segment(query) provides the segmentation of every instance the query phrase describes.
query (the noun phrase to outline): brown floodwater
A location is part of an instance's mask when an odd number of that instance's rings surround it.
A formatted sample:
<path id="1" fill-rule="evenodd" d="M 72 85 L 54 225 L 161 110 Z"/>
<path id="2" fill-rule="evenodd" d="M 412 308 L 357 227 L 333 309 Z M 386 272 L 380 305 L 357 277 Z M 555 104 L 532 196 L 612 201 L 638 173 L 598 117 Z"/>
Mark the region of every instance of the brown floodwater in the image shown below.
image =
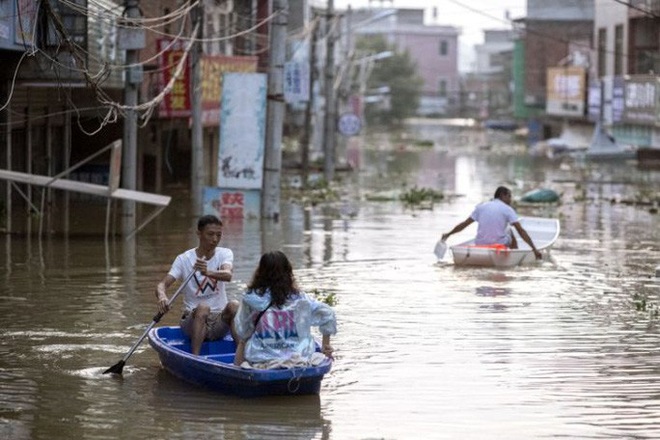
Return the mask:
<path id="1" fill-rule="evenodd" d="M 291 257 L 301 287 L 335 295 L 339 332 L 333 340 L 337 358 L 318 396 L 240 399 L 189 386 L 161 369 L 156 354 L 145 341 L 127 362 L 122 379 L 101 373 L 120 360 L 149 324 L 156 310 L 153 290 L 178 252 L 195 245 L 194 219 L 186 213 L 187 200 L 177 191 L 173 204 L 130 242 L 98 236 L 0 236 L 0 438 L 15 439 L 274 439 L 537 439 L 558 438 L 583 439 L 660 438 L 660 333 L 659 329 L 660 279 L 653 277 L 660 260 L 660 215 L 644 204 L 621 203 L 659 190 L 660 171 L 639 170 L 634 163 L 592 163 L 579 160 L 552 161 L 530 157 L 504 134 L 471 131 L 461 127 L 419 126 L 398 140 L 355 139 L 347 146 L 360 161 L 361 171 L 342 176 L 341 200 L 306 208 L 284 196 L 280 223 L 256 220 L 227 224 L 223 243 L 235 251 L 235 276 L 228 289 L 231 296 L 240 295 L 262 251 L 280 247 Z M 563 195 L 561 204 L 518 207 L 519 214 L 560 218 L 562 231 L 548 259 L 537 265 L 507 269 L 454 267 L 449 254 L 439 263 L 431 251 L 440 234 L 468 216 L 475 203 L 488 199 L 500 183 L 511 186 L 515 198 L 536 187 L 550 187 Z M 426 210 L 407 207 L 393 197 L 415 186 L 441 189 L 452 196 Z M 435 147 L 417 148 L 409 139 L 433 139 Z M 165 316 L 163 325 L 177 325 L 178 311 Z M 472 235 L 470 229 L 450 239 L 450 244 Z"/>

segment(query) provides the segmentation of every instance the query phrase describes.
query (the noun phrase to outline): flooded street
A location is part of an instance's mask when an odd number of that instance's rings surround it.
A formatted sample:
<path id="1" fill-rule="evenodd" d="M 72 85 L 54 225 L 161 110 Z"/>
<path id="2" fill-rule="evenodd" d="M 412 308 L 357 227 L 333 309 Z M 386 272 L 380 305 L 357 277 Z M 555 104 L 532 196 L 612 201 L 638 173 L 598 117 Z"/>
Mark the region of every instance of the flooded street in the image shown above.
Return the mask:
<path id="1" fill-rule="evenodd" d="M 0 236 L 0 438 L 15 439 L 488 439 L 660 439 L 660 278 L 653 277 L 660 260 L 660 216 L 647 204 L 620 203 L 660 189 L 660 171 L 638 170 L 634 163 L 590 163 L 532 158 L 504 135 L 435 126 L 415 126 L 402 138 L 386 145 L 379 140 L 354 140 L 348 150 L 359 148 L 360 172 L 344 175 L 340 201 L 306 208 L 283 197 L 280 223 L 256 220 L 226 224 L 223 244 L 235 253 L 235 276 L 228 288 L 230 296 L 241 295 L 262 251 L 280 248 L 291 258 L 299 284 L 306 290 L 335 294 L 339 333 L 332 340 L 337 360 L 323 382 L 320 396 L 244 399 L 213 393 L 187 385 L 162 370 L 155 353 L 145 341 L 128 361 L 121 379 L 101 373 L 120 360 L 149 324 L 156 310 L 154 290 L 178 253 L 196 245 L 195 220 L 185 212 L 186 201 L 177 193 L 172 204 L 131 242 L 91 237 Z M 450 252 L 438 263 L 432 249 L 439 236 L 467 217 L 476 203 L 489 199 L 500 184 L 510 186 L 516 198 L 533 188 L 548 187 L 563 195 L 559 205 L 516 206 L 520 215 L 560 218 L 561 232 L 548 259 L 537 265 L 507 269 L 454 267 Z M 414 209 L 389 196 L 416 186 L 441 190 L 450 196 L 430 209 Z M 450 245 L 471 237 L 473 226 L 449 239 Z M 161 323 L 177 325 L 181 303 Z M 433 140 L 433 148 L 415 147 L 411 139 Z"/>

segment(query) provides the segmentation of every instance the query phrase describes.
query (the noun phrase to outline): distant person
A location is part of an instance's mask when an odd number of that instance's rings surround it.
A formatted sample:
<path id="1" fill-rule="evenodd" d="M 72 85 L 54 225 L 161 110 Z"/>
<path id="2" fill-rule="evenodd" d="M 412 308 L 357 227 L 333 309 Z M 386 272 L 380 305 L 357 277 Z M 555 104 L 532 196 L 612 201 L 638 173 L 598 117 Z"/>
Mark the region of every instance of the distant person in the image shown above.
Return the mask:
<path id="1" fill-rule="evenodd" d="M 191 339 L 191 353 L 198 355 L 203 342 L 221 339 L 232 329 L 232 323 L 238 307 L 238 301 L 228 301 L 225 289 L 225 283 L 231 280 L 233 271 L 233 253 L 229 248 L 218 247 L 222 234 L 223 225 L 220 219 L 213 215 L 204 215 L 198 221 L 197 226 L 198 246 L 182 253 L 176 257 L 168 273 L 157 286 L 155 291 L 160 312 L 165 313 L 169 310 L 166 291 L 176 280 L 185 281 L 192 271 L 196 271 L 184 287 L 183 313 L 180 323 L 183 333 Z"/>
<path id="2" fill-rule="evenodd" d="M 299 289 L 296 283 L 291 264 L 285 254 L 279 250 L 263 254 L 243 297 L 235 321 L 235 328 L 239 341 L 234 364 L 240 365 L 245 361 L 252 365 L 256 364 L 268 369 L 269 365 L 289 366 L 314 364 L 316 345 L 310 329 L 317 325 L 322 336 L 322 353 L 332 359 L 333 349 L 330 343 L 330 337 L 336 333 L 336 322 L 334 310 L 328 305 L 309 296 Z"/>
<path id="3" fill-rule="evenodd" d="M 499 186 L 496 191 L 492 200 L 477 205 L 470 217 L 458 224 L 450 231 L 441 236 L 443 242 L 450 236 L 461 231 L 474 222 L 478 222 L 478 227 L 475 245 L 503 245 L 514 250 L 518 248 L 517 241 L 509 226 L 513 226 L 517 231 L 522 239 L 531 247 L 536 259 L 542 259 L 542 254 L 534 245 L 532 240 L 520 223 L 519 218 L 515 210 L 511 207 L 512 193 L 507 187 Z"/>

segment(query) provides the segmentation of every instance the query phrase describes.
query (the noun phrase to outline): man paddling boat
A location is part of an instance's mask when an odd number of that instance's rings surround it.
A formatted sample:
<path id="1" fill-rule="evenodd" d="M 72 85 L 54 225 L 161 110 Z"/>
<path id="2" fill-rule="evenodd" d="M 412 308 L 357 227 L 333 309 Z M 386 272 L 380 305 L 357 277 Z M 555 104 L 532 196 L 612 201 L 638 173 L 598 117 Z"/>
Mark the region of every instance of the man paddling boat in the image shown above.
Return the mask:
<path id="1" fill-rule="evenodd" d="M 223 226 L 220 219 L 212 215 L 205 215 L 198 220 L 197 231 L 199 242 L 197 247 L 186 251 L 177 256 L 168 273 L 158 284 L 155 292 L 160 313 L 169 311 L 169 299 L 165 291 L 177 280 L 185 280 L 193 270 L 192 279 L 183 287 L 184 299 L 184 309 L 180 324 L 182 330 L 191 340 L 191 350 L 193 354 L 199 354 L 203 342 L 221 339 L 230 331 L 234 334 L 232 323 L 238 307 L 238 301 L 228 301 L 225 289 L 225 283 L 231 280 L 233 272 L 233 253 L 230 249 L 218 246 L 221 239 Z"/>
<path id="2" fill-rule="evenodd" d="M 449 236 L 461 231 L 476 221 L 478 225 L 477 235 L 475 241 L 476 246 L 486 246 L 499 245 L 514 249 L 518 248 L 517 240 L 510 229 L 510 226 L 514 227 L 520 236 L 531 248 L 537 260 L 542 258 L 541 252 L 537 249 L 528 233 L 521 225 L 519 216 L 511 206 L 512 194 L 508 187 L 501 186 L 496 189 L 493 200 L 477 205 L 474 210 L 468 218 L 455 226 L 452 230 L 442 235 L 441 239 L 444 243 Z"/>

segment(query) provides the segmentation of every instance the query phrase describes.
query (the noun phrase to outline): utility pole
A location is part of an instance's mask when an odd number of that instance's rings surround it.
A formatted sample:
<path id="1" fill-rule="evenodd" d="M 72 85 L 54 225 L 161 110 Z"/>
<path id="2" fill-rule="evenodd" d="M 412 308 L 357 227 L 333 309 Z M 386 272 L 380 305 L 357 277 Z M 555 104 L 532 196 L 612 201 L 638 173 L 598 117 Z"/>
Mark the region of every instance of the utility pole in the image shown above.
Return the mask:
<path id="1" fill-rule="evenodd" d="M 204 155 L 202 115 L 202 70 L 201 65 L 203 52 L 204 20 L 204 2 L 200 1 L 198 7 L 192 11 L 194 15 L 193 24 L 198 27 L 195 37 L 199 39 L 194 44 L 192 51 L 192 62 L 191 89 L 192 93 L 191 102 L 192 130 L 191 163 L 191 183 L 192 213 L 197 216 L 202 214 L 202 190 L 205 180 Z"/>
<path id="2" fill-rule="evenodd" d="M 317 30 L 316 25 L 311 32 L 309 55 L 309 97 L 305 109 L 303 134 L 301 140 L 301 164 L 302 184 L 303 188 L 307 188 L 309 169 L 309 155 L 311 134 L 312 114 L 314 102 L 314 85 L 316 78 L 316 56 Z"/>
<path id="3" fill-rule="evenodd" d="M 124 103 L 126 108 L 123 133 L 122 174 L 123 188 L 133 190 L 137 188 L 137 114 L 135 108 L 138 103 L 138 87 L 142 80 L 142 71 L 139 62 L 139 49 L 144 47 L 144 42 L 140 41 L 138 28 L 129 22 L 125 32 L 125 37 L 123 41 L 123 47 L 126 51 L 126 67 L 125 74 Z M 122 234 L 126 237 L 136 229 L 136 201 L 126 199 L 123 203 L 122 216 Z M 126 10 L 126 15 L 129 20 L 140 18 L 140 11 L 138 5 L 138 0 L 126 0 L 125 6 Z"/>
<path id="4" fill-rule="evenodd" d="M 262 216 L 279 221 L 280 199 L 281 163 L 281 145 L 285 105 L 283 89 L 283 74 L 286 51 L 286 36 L 288 20 L 288 0 L 273 0 L 274 12 L 275 16 L 271 26 L 270 51 L 268 79 L 267 125 L 263 175 L 262 208 Z"/>
<path id="5" fill-rule="evenodd" d="M 325 111 L 324 134 L 323 138 L 324 144 L 324 179 L 329 183 L 333 180 L 335 168 L 335 98 L 334 83 L 334 36 L 332 30 L 334 18 L 334 0 L 328 0 L 326 18 L 326 53 L 325 76 Z"/>

